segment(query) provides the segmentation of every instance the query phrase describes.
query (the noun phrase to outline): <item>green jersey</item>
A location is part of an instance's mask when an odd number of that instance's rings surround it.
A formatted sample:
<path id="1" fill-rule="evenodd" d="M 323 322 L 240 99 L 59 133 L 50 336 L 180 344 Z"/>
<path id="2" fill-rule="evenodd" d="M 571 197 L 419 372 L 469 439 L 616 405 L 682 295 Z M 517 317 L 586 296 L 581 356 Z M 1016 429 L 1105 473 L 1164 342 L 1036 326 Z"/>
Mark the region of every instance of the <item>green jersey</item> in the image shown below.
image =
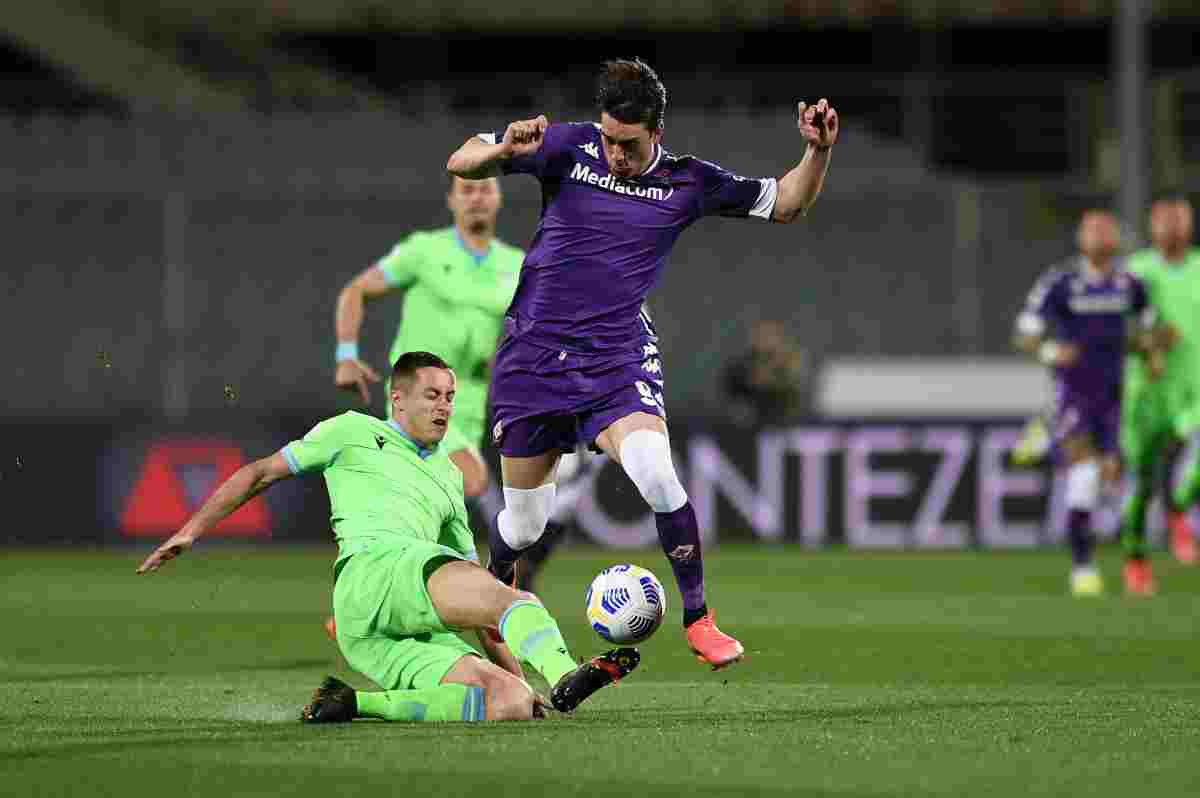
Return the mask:
<path id="1" fill-rule="evenodd" d="M 1159 321 L 1175 328 L 1179 334 L 1179 340 L 1167 354 L 1165 371 L 1158 381 L 1150 381 L 1141 357 L 1127 358 L 1126 373 L 1127 396 L 1136 396 L 1148 391 L 1161 393 L 1173 413 L 1181 412 L 1200 399 L 1200 250 L 1191 249 L 1180 263 L 1167 263 L 1157 249 L 1145 249 L 1130 256 L 1128 269 L 1143 280 L 1150 302 L 1156 311 Z"/>
<path id="2" fill-rule="evenodd" d="M 471 439 L 472 446 L 479 446 L 485 424 L 489 368 L 503 330 L 503 318 L 515 292 L 524 252 L 496 239 L 483 256 L 466 248 L 454 226 L 439 230 L 413 233 L 396 245 L 377 265 L 390 286 L 407 289 L 403 306 L 403 315 L 389 357 L 390 363 L 407 351 L 429 351 L 442 357 L 454 370 L 458 381 L 453 423 Z"/>
<path id="3" fill-rule="evenodd" d="M 462 474 L 442 451 L 421 448 L 401 430 L 398 423 L 351 411 L 320 422 L 301 439 L 288 443 L 281 451 L 294 475 L 323 472 L 330 500 L 332 525 L 339 547 L 339 562 L 372 544 L 400 543 L 415 540 L 444 545 L 472 560 L 478 560 L 464 502 Z"/>

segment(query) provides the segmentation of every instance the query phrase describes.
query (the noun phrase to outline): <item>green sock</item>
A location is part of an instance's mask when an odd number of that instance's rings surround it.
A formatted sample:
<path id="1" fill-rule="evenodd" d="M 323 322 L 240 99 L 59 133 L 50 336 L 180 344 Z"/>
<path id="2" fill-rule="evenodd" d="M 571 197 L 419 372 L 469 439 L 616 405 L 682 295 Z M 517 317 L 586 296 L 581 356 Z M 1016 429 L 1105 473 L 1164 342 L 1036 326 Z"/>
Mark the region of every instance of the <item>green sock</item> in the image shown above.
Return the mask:
<path id="1" fill-rule="evenodd" d="M 1146 520 L 1148 504 L 1151 498 L 1153 486 L 1153 469 L 1143 469 L 1133 475 L 1133 485 L 1126 499 L 1121 516 L 1120 541 L 1127 557 L 1134 558 L 1143 558 L 1146 552 Z"/>
<path id="2" fill-rule="evenodd" d="M 541 674 L 552 687 L 562 676 L 578 667 L 570 655 L 556 623 L 541 604 L 531 601 L 516 601 L 502 615 L 499 625 L 501 635 L 519 661 L 529 665 Z"/>
<path id="3" fill-rule="evenodd" d="M 1186 465 L 1183 476 L 1172 493 L 1172 509 L 1183 512 L 1193 506 L 1200 495 L 1200 457 L 1192 457 Z"/>
<path id="4" fill-rule="evenodd" d="M 427 688 L 380 691 L 355 691 L 359 717 L 372 717 L 390 721 L 483 721 L 485 714 L 484 688 L 450 683 Z"/>

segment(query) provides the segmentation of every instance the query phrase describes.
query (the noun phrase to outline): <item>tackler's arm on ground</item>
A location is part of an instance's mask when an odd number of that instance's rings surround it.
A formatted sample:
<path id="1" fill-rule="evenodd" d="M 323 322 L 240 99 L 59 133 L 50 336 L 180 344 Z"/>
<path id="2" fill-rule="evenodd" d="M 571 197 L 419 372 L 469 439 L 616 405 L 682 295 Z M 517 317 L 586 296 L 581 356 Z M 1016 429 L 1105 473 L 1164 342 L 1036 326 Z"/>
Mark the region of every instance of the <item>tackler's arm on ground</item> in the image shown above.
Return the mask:
<path id="1" fill-rule="evenodd" d="M 141 574 L 157 570 L 163 563 L 183 554 L 202 536 L 252 498 L 277 481 L 291 477 L 293 473 L 283 455 L 278 452 L 270 456 L 241 467 L 220 486 L 214 492 L 180 530 L 152 552 L 136 571 Z"/>
<path id="2" fill-rule="evenodd" d="M 490 144 L 477 135 L 471 137 L 451 155 L 447 163 L 447 171 L 463 179 L 482 179 L 498 176 L 501 172 L 501 163 L 514 157 L 531 155 L 540 148 L 549 122 L 545 115 L 541 115 L 533 119 L 512 122 L 507 126 L 502 140 Z"/>
<path id="3" fill-rule="evenodd" d="M 778 192 L 771 219 L 778 222 L 789 223 L 804 215 L 819 196 L 831 158 L 832 148 L 838 137 L 840 129 L 840 122 L 837 112 L 824 98 L 811 107 L 802 101 L 798 105 L 798 119 L 797 126 L 807 143 L 806 151 L 801 161 L 778 181 Z"/>
<path id="4" fill-rule="evenodd" d="M 532 693 L 534 703 L 533 718 L 545 718 L 545 711 L 550 705 L 546 698 L 540 694 L 526 681 L 524 672 L 519 662 L 506 643 L 500 640 L 498 633 L 493 629 L 479 629 L 477 633 L 480 644 L 489 660 L 505 671 L 517 677 L 526 688 Z"/>

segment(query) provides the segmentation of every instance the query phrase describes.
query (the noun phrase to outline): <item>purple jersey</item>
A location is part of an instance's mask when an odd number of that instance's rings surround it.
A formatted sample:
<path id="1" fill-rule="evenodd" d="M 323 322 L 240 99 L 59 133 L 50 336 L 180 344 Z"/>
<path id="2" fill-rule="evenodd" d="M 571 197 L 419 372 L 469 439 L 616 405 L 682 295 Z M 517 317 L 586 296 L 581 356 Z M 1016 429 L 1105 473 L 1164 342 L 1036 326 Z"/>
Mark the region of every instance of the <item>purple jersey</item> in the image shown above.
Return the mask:
<path id="1" fill-rule="evenodd" d="M 777 192 L 776 179 L 746 179 L 693 156 L 672 154 L 659 146 L 650 167 L 639 177 L 621 178 L 609 174 L 598 125 L 592 123 L 550 124 L 538 152 L 504 162 L 503 172 L 533 174 L 542 184 L 542 215 L 526 256 L 506 325 L 510 335 L 531 344 L 575 354 L 595 354 L 641 348 L 656 339 L 639 312 L 680 233 L 699 218 L 709 215 L 770 219 Z M 489 143 L 502 139 L 503 131 L 480 136 Z"/>
<path id="2" fill-rule="evenodd" d="M 1074 365 L 1055 368 L 1055 378 L 1061 392 L 1083 398 L 1090 402 L 1119 402 L 1122 369 L 1130 320 L 1134 319 L 1143 326 L 1150 323 L 1151 315 L 1143 282 L 1120 267 L 1107 276 L 1089 275 L 1084 259 L 1078 258 L 1043 275 L 1035 285 L 1018 322 L 1018 327 L 1022 333 L 1040 335 L 1077 345 L 1080 350 L 1080 358 Z"/>

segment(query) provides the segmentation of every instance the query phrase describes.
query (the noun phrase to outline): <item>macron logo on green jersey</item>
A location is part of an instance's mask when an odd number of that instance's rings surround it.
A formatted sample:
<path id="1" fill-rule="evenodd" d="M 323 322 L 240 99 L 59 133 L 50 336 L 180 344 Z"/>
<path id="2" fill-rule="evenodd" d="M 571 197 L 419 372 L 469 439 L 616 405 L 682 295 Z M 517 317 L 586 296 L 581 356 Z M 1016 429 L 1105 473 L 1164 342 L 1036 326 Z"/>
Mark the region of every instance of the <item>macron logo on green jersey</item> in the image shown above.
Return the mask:
<path id="1" fill-rule="evenodd" d="M 377 445 L 380 450 L 382 450 L 387 440 L 382 436 L 377 434 L 374 437 Z"/>

